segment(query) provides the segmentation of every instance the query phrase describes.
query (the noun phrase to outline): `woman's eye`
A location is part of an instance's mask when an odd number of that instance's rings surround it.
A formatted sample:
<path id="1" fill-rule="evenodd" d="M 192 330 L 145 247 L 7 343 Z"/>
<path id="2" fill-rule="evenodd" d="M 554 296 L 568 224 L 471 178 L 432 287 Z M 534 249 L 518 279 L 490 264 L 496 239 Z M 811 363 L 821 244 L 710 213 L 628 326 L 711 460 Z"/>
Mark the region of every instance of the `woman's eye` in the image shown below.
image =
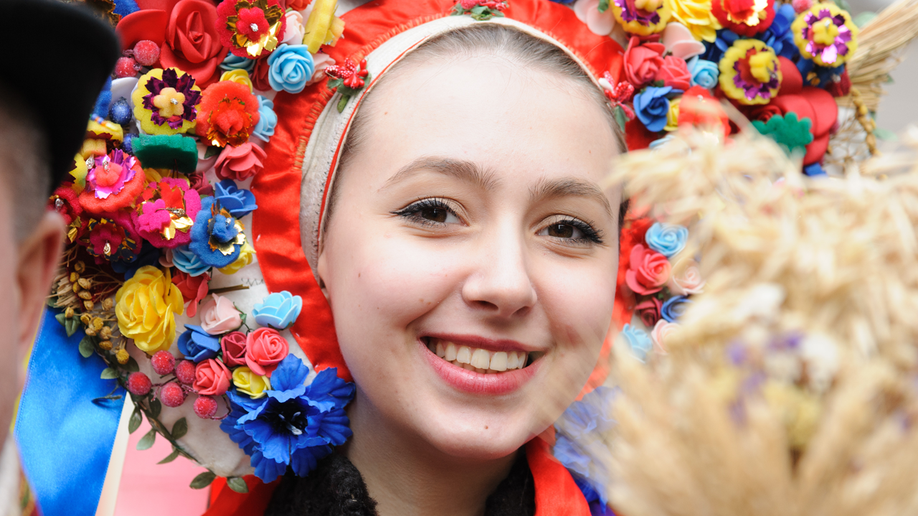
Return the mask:
<path id="1" fill-rule="evenodd" d="M 410 220 L 414 222 L 425 224 L 450 224 L 461 223 L 461 221 L 454 211 L 444 200 L 438 199 L 424 199 L 415 202 L 408 206 L 392 213 L 396 215 Z"/>
<path id="2" fill-rule="evenodd" d="M 594 243 L 599 245 L 603 243 L 601 232 L 586 222 L 572 218 L 563 218 L 565 219 L 553 221 L 547 225 L 539 232 L 539 236 L 546 236 L 562 240 L 579 245 Z"/>

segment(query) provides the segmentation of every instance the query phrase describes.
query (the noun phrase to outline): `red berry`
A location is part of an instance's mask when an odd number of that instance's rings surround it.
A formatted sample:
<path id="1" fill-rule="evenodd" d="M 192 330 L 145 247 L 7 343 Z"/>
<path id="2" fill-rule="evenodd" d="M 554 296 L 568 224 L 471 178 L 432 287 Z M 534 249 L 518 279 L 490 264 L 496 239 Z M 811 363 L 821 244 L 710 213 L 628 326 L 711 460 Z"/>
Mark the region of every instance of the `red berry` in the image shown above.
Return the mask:
<path id="1" fill-rule="evenodd" d="M 202 419 L 212 419 L 217 410 L 218 405 L 215 399 L 209 396 L 199 396 L 195 401 L 193 405 L 194 412 Z"/>
<path id="2" fill-rule="evenodd" d="M 175 357 L 169 352 L 165 350 L 160 350 L 151 357 L 151 362 L 153 370 L 159 375 L 164 376 L 172 373 L 175 368 Z"/>
<path id="3" fill-rule="evenodd" d="M 133 52 L 133 56 L 137 63 L 144 66 L 151 67 L 155 65 L 158 62 L 160 54 L 160 47 L 155 42 L 148 40 L 141 40 L 134 45 Z"/>
<path id="4" fill-rule="evenodd" d="M 162 387 L 159 394 L 162 404 L 168 407 L 177 407 L 183 404 L 185 397 L 184 391 L 180 385 L 174 382 L 169 382 Z"/>
<path id="5" fill-rule="evenodd" d="M 177 378 L 182 384 L 189 385 L 193 384 L 195 379 L 195 365 L 192 361 L 184 360 L 177 363 L 175 367 L 175 373 Z"/>
<path id="6" fill-rule="evenodd" d="M 139 372 L 134 372 L 129 375 L 126 383 L 126 387 L 128 391 L 135 395 L 142 396 L 150 392 L 152 385 L 151 381 L 146 374 Z"/>
<path id="7" fill-rule="evenodd" d="M 115 73 L 116 77 L 120 78 L 135 77 L 137 74 L 137 63 L 132 57 L 121 57 L 116 61 Z"/>

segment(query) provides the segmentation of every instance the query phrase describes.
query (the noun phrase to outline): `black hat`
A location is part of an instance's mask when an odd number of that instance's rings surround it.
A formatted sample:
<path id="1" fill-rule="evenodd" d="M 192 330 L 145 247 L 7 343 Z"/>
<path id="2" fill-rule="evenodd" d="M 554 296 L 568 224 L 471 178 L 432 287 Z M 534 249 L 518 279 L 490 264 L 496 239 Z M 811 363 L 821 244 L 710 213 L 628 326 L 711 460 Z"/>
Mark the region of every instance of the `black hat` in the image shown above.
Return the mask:
<path id="1" fill-rule="evenodd" d="M 95 17 L 88 8 L 47 0 L 0 0 L 0 18 L 3 22 L 3 37 L 7 45 L 0 60 L 0 86 L 17 97 L 35 117 L 40 129 L 44 132 L 48 147 L 47 152 L 52 178 L 52 188 L 56 188 L 63 175 L 71 169 L 74 156 L 81 147 L 94 105 L 120 54 L 118 39 L 110 25 Z"/>

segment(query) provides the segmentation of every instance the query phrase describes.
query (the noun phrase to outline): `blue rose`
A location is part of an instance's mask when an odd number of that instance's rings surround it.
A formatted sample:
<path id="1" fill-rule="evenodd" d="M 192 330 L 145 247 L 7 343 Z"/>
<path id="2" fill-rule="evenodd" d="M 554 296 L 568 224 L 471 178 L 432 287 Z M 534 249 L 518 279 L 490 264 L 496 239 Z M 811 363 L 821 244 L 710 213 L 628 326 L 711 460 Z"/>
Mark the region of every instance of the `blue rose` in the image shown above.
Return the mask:
<path id="1" fill-rule="evenodd" d="M 688 236 L 688 229 L 679 225 L 661 223 L 657 222 L 652 225 L 647 231 L 645 235 L 645 240 L 648 246 L 668 258 L 680 252 L 685 247 Z"/>
<path id="2" fill-rule="evenodd" d="M 255 60 L 244 57 L 237 56 L 232 53 L 228 53 L 226 57 L 219 66 L 225 71 L 244 70 L 251 73 L 255 65 Z"/>
<path id="3" fill-rule="evenodd" d="M 635 113 L 648 130 L 654 132 L 662 131 L 667 122 L 667 117 L 670 107 L 670 102 L 666 96 L 672 91 L 672 87 L 664 86 L 666 87 L 648 87 L 634 97 L 633 104 Z"/>
<path id="4" fill-rule="evenodd" d="M 201 209 L 197 215 L 191 231 L 191 241 L 188 247 L 195 254 L 207 265 L 218 268 L 226 267 L 238 258 L 244 241 L 244 236 L 238 226 L 236 218 L 221 208 L 215 197 L 207 197 L 202 200 Z M 212 207 L 217 203 L 216 214 L 212 213 Z"/>
<path id="5" fill-rule="evenodd" d="M 273 101 L 258 94 L 259 107 L 258 111 L 259 115 L 259 120 L 252 132 L 253 136 L 257 137 L 266 142 L 273 136 L 278 120 L 277 115 L 273 109 L 274 105 Z"/>
<path id="6" fill-rule="evenodd" d="M 302 298 L 299 296 L 293 296 L 289 291 L 281 291 L 283 292 L 269 294 L 262 303 L 254 305 L 253 311 L 256 323 L 262 326 L 269 326 L 278 329 L 284 329 L 291 325 L 299 315 L 302 309 Z"/>
<path id="7" fill-rule="evenodd" d="M 740 37 L 728 29 L 717 30 L 716 40 L 712 43 L 708 42 L 703 42 L 706 48 L 705 52 L 700 55 L 701 59 L 716 63 L 719 62 L 723 55 L 733 44 Z"/>
<path id="8" fill-rule="evenodd" d="M 226 179 L 214 185 L 215 196 L 221 206 L 229 211 L 234 217 L 239 218 L 246 216 L 258 207 L 255 201 L 255 196 L 249 190 L 239 189 L 232 180 Z"/>
<path id="9" fill-rule="evenodd" d="M 178 339 L 178 349 L 186 358 L 191 360 L 196 363 L 208 359 L 216 357 L 221 348 L 219 338 L 210 335 L 204 331 L 201 327 L 193 325 L 185 325 L 186 331 L 181 334 Z"/>
<path id="10" fill-rule="evenodd" d="M 652 340 L 646 331 L 635 327 L 626 323 L 621 333 L 624 338 L 630 347 L 633 356 L 643 363 L 646 359 L 647 355 L 653 346 Z"/>
<path id="11" fill-rule="evenodd" d="M 306 84 L 311 78 L 315 68 L 313 59 L 306 45 L 293 45 L 281 44 L 268 58 L 269 70 L 268 75 L 269 85 L 276 91 L 285 91 L 291 93 L 299 93 L 305 88 Z"/>
<path id="12" fill-rule="evenodd" d="M 198 276 L 205 273 L 210 270 L 211 266 L 205 263 L 186 245 L 177 247 L 172 250 L 172 262 L 175 267 L 191 276 Z"/>
<path id="13" fill-rule="evenodd" d="M 781 56 L 796 61 L 799 56 L 799 50 L 794 41 L 794 35 L 790 28 L 797 15 L 792 5 L 788 4 L 775 7 L 776 15 L 772 23 L 767 30 L 756 37 L 773 49 L 777 56 Z"/>
<path id="14" fill-rule="evenodd" d="M 688 61 L 687 65 L 691 76 L 691 86 L 699 86 L 711 90 L 718 84 L 719 74 L 718 64 L 713 62 L 701 59 L 697 56 Z"/>
<path id="15" fill-rule="evenodd" d="M 686 296 L 679 295 L 672 297 L 663 303 L 661 310 L 661 317 L 668 322 L 675 323 L 685 312 L 691 302 Z"/>

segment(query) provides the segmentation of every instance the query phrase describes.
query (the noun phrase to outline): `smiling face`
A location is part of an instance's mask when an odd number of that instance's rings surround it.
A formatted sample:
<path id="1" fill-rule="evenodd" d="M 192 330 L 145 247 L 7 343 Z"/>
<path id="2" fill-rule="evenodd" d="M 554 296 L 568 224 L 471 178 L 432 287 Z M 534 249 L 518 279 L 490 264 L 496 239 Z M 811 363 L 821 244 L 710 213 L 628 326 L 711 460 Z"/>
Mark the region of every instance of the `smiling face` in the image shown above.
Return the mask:
<path id="1" fill-rule="evenodd" d="M 483 460 L 504 457 L 549 426 L 581 390 L 595 364 L 611 321 L 617 272 L 619 191 L 604 195 L 598 186 L 617 150 L 612 129 L 599 103 L 581 85 L 554 72 L 522 67 L 501 56 L 479 56 L 404 66 L 372 92 L 359 149 L 347 160 L 335 185 L 337 199 L 326 229 L 317 267 L 332 308 L 340 347 L 359 391 L 350 412 L 356 440 L 369 420 L 449 456 Z"/>

